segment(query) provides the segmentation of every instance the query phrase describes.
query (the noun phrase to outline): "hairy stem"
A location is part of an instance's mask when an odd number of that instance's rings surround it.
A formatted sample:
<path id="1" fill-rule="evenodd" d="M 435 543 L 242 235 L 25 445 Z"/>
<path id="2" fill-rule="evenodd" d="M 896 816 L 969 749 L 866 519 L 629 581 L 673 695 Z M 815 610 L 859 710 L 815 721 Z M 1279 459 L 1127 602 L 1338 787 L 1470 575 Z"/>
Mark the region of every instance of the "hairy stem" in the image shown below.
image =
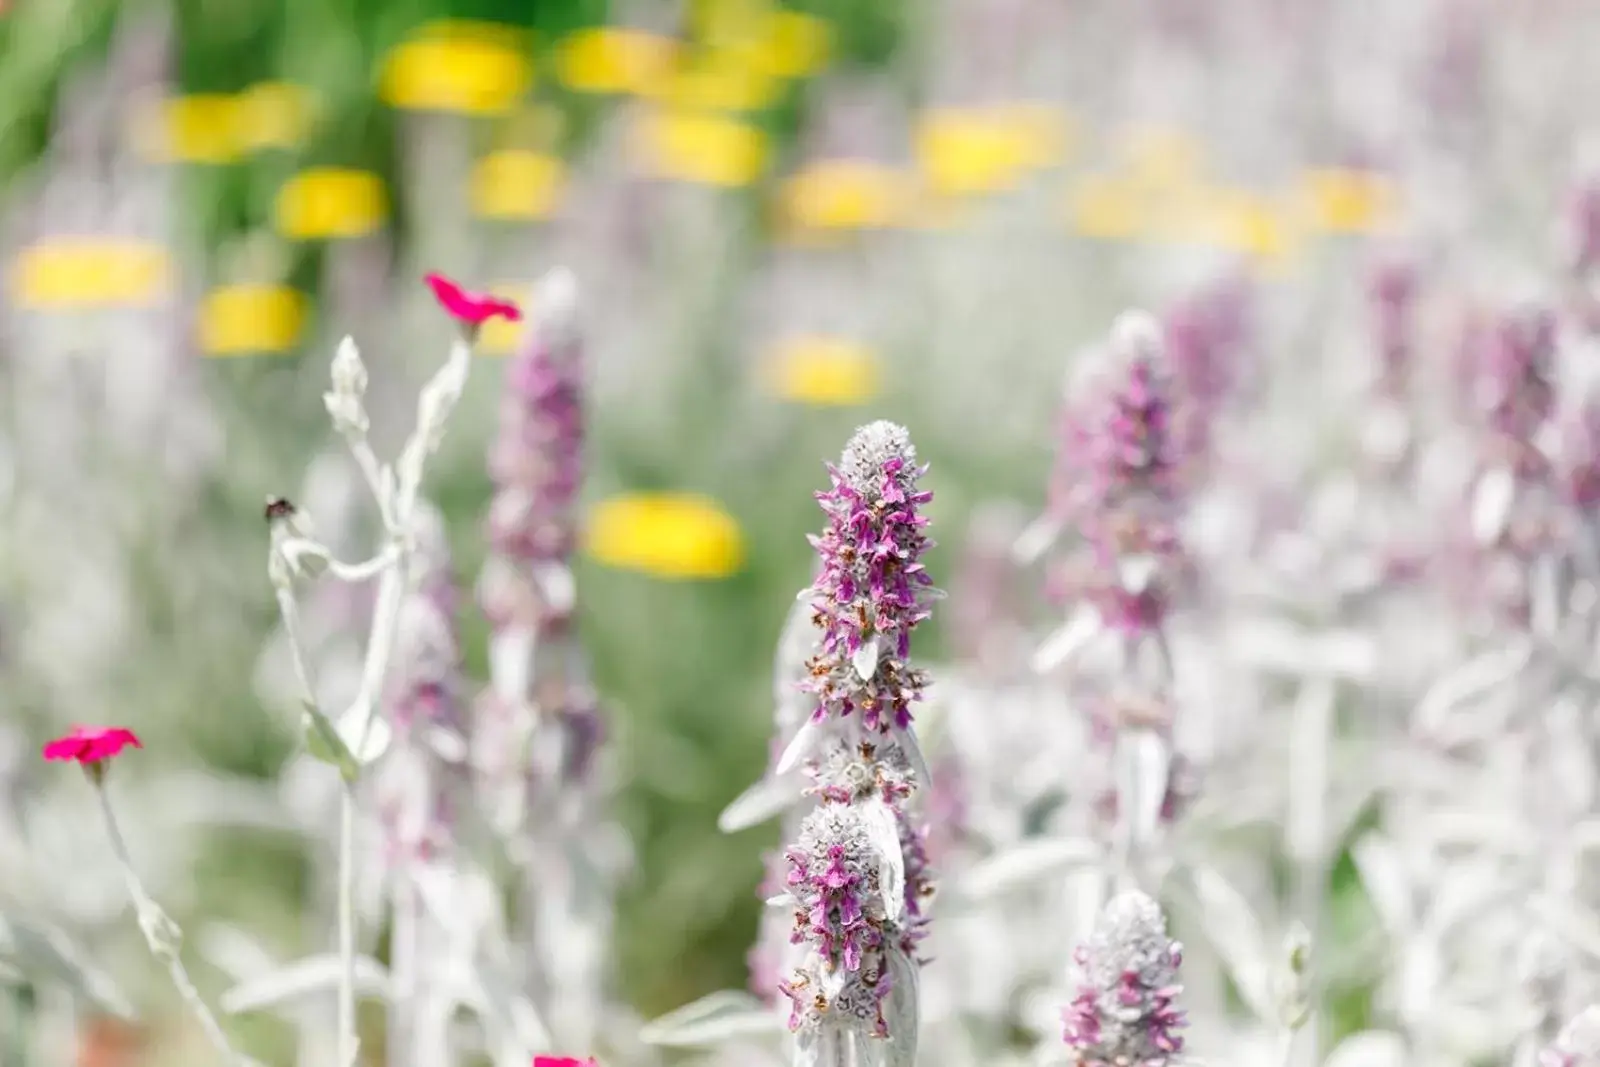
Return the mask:
<path id="1" fill-rule="evenodd" d="M 182 962 L 178 949 L 181 931 L 147 893 L 134 870 L 107 791 L 100 782 L 96 788 L 110 843 L 138 917 L 140 926 L 152 955 L 166 965 L 170 978 L 184 1003 L 211 1043 L 227 1063 L 241 1067 L 247 1062 L 232 1047 L 221 1027 L 199 993 Z"/>

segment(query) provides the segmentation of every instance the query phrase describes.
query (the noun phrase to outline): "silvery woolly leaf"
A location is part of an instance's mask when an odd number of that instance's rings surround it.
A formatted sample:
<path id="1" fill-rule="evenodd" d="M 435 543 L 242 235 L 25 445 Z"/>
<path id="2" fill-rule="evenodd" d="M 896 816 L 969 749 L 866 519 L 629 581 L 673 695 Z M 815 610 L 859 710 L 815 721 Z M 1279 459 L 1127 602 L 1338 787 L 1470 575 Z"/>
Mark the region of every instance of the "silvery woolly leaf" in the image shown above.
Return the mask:
<path id="1" fill-rule="evenodd" d="M 1343 1039 L 1327 1056 L 1321 1067 L 1408 1067 L 1408 1044 L 1401 1035 L 1390 1031 L 1368 1030 L 1351 1034 Z"/>
<path id="2" fill-rule="evenodd" d="M 1416 707 L 1413 718 L 1415 725 L 1425 733 L 1433 733 L 1443 726 L 1453 712 L 1469 701 L 1482 696 L 1513 679 L 1527 664 L 1531 655 L 1531 646 L 1525 643 L 1514 643 L 1510 647 L 1498 648 L 1470 661 L 1439 679 L 1424 695 Z"/>
<path id="3" fill-rule="evenodd" d="M 862 818 L 873 846 L 879 855 L 879 885 L 887 918 L 892 922 L 899 922 L 905 907 L 905 861 L 894 811 L 880 798 L 875 797 L 861 805 Z"/>
<path id="4" fill-rule="evenodd" d="M 1199 908 L 1199 917 L 1208 940 L 1223 961 L 1246 1003 L 1262 1021 L 1276 1022 L 1276 1012 L 1271 993 L 1272 960 L 1259 918 L 1244 897 L 1216 869 L 1203 865 L 1194 865 L 1189 872 Z"/>
<path id="5" fill-rule="evenodd" d="M 531 575 L 545 605 L 553 612 L 564 614 L 571 611 L 576 599 L 575 581 L 571 571 L 565 564 L 549 563 L 534 567 Z"/>
<path id="6" fill-rule="evenodd" d="M 222 1010 L 229 1014 L 278 1009 L 309 996 L 320 997 L 337 989 L 341 978 L 342 961 L 336 953 L 324 953 L 303 958 L 241 982 L 224 994 L 219 1003 Z M 388 973 L 381 963 L 368 957 L 357 957 L 353 964 L 357 994 L 386 998 L 389 994 Z"/>
<path id="7" fill-rule="evenodd" d="M 1045 639 L 1034 653 L 1030 661 L 1031 669 L 1038 674 L 1047 674 L 1069 663 L 1101 630 L 1100 618 L 1091 607 L 1080 606 L 1066 622 Z"/>
<path id="8" fill-rule="evenodd" d="M 1516 481 L 1512 472 L 1505 468 L 1494 468 L 1483 474 L 1474 490 L 1471 515 L 1472 534 L 1479 545 L 1491 545 L 1506 528 L 1515 498 Z"/>
<path id="9" fill-rule="evenodd" d="M 780 757 L 774 769 L 775 774 L 784 775 L 799 765 L 802 760 L 809 756 L 821 736 L 826 724 L 822 721 L 808 717 L 784 751 Z"/>
<path id="10" fill-rule="evenodd" d="M 918 966 L 896 945 L 892 945 L 887 952 L 888 969 L 892 984 L 888 1000 L 888 1022 L 889 1036 L 884 1043 L 884 1067 L 914 1067 L 917 1054 L 921 1015 L 920 1010 L 920 978 Z"/>
<path id="11" fill-rule="evenodd" d="M 1397 846 L 1380 832 L 1371 830 L 1351 846 L 1351 858 L 1356 867 L 1367 895 L 1382 922 L 1392 937 L 1403 938 L 1413 929 L 1416 923 L 1410 880 L 1405 871 Z"/>
<path id="12" fill-rule="evenodd" d="M 1530 909 L 1537 922 L 1551 933 L 1567 942 L 1595 960 L 1600 960 L 1600 920 L 1590 912 L 1557 894 L 1539 893 L 1530 902 Z"/>
<path id="13" fill-rule="evenodd" d="M 98 968 L 64 931 L 44 923 L 14 915 L 0 915 L 0 958 L 31 981 L 58 984 L 76 996 L 84 998 L 103 1010 L 126 1019 L 136 1018 L 136 1011 L 110 976 Z"/>
<path id="14" fill-rule="evenodd" d="M 1017 538 L 1012 549 L 1012 557 L 1017 564 L 1025 566 L 1037 561 L 1057 540 L 1061 531 L 1061 523 L 1048 516 L 1042 516 L 1028 525 Z"/>
<path id="15" fill-rule="evenodd" d="M 914 726 L 906 728 L 892 727 L 890 733 L 891 740 L 897 745 L 907 760 L 915 780 L 922 788 L 927 788 L 932 781 L 932 776 Z"/>
<path id="16" fill-rule="evenodd" d="M 881 653 L 881 646 L 878 638 L 873 636 L 862 643 L 860 647 L 852 656 L 852 666 L 858 676 L 863 682 L 869 681 L 876 675 Z"/>
<path id="17" fill-rule="evenodd" d="M 782 1019 L 777 1010 L 747 992 L 725 990 L 713 993 L 646 1024 L 639 1033 L 639 1039 L 646 1044 L 665 1047 L 705 1047 L 736 1038 L 781 1033 L 784 1029 Z"/>
<path id="18" fill-rule="evenodd" d="M 1030 840 L 975 863 L 952 888 L 952 898 L 973 902 L 987 900 L 1004 894 L 1013 889 L 1058 877 L 1074 869 L 1099 863 L 1104 857 L 1099 844 L 1089 838 L 1068 837 Z"/>
<path id="19" fill-rule="evenodd" d="M 1118 742 L 1116 754 L 1120 796 L 1129 799 L 1126 808 L 1129 821 L 1128 830 L 1136 841 L 1148 841 L 1158 825 L 1168 782 L 1171 757 L 1168 743 L 1154 731 L 1142 729 L 1125 730 Z"/>
<path id="20" fill-rule="evenodd" d="M 839 1027 L 824 1025 L 807 1028 L 796 1034 L 793 1067 L 852 1067 L 851 1044 L 849 1034 Z"/>
<path id="21" fill-rule="evenodd" d="M 1302 687 L 1292 708 L 1289 756 L 1289 799 L 1285 830 L 1287 849 L 1290 855 L 1304 862 L 1316 861 L 1327 846 L 1326 810 L 1327 804 L 1329 751 L 1336 692 L 1334 682 L 1325 678 L 1310 678 Z"/>
<path id="22" fill-rule="evenodd" d="M 803 796 L 801 783 L 785 776 L 768 776 L 761 779 L 748 788 L 719 814 L 717 824 L 719 831 L 726 834 L 735 833 L 768 821 L 795 805 Z"/>

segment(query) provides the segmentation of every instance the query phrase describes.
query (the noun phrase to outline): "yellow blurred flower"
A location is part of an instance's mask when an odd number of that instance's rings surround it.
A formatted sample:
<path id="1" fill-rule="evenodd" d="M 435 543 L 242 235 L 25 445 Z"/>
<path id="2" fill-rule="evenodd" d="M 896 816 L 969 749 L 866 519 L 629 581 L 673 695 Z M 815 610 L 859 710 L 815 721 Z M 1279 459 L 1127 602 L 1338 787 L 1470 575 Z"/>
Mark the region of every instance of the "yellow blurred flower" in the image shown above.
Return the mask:
<path id="1" fill-rule="evenodd" d="M 815 163 L 791 176 L 779 191 L 779 209 L 786 224 L 799 229 L 830 230 L 850 230 L 893 226 L 903 220 L 914 199 L 915 191 L 907 175 L 889 166 L 861 160 L 833 160 Z"/>
<path id="2" fill-rule="evenodd" d="M 533 82 L 531 66 L 509 35 L 490 32 L 470 32 L 454 23 L 423 30 L 421 35 L 398 46 L 386 57 L 380 83 L 380 95 L 385 102 L 396 108 L 481 115 L 502 113 L 510 108 Z"/>
<path id="3" fill-rule="evenodd" d="M 515 322 L 498 317 L 489 320 L 481 325 L 474 351 L 484 355 L 503 356 L 513 351 L 523 335 L 527 322 Z M 489 287 L 489 293 L 493 296 L 515 301 L 522 305 L 525 319 L 531 319 L 533 310 L 525 305 L 533 285 L 528 282 L 502 282 Z"/>
<path id="4" fill-rule="evenodd" d="M 658 111 L 644 115 L 636 132 L 636 148 L 641 163 L 648 172 L 659 177 L 726 187 L 746 186 L 760 176 L 766 165 L 769 151 L 766 135 L 758 128 L 730 118 L 699 112 Z"/>
<path id="5" fill-rule="evenodd" d="M 105 306 L 146 306 L 170 292 L 175 268 L 166 247 L 153 243 L 56 240 L 21 249 L 13 273 L 13 299 L 19 307 L 44 310 Z"/>
<path id="6" fill-rule="evenodd" d="M 994 107 L 950 108 L 935 110 L 921 117 L 916 133 L 916 149 L 919 163 L 932 190 L 939 195 L 954 196 L 990 193 L 1009 188 L 1029 172 L 1049 165 L 1058 158 L 1063 148 L 1064 120 L 1032 105 L 1006 105 Z"/>
<path id="7" fill-rule="evenodd" d="M 244 150 L 240 140 L 241 125 L 238 119 L 239 98 L 228 94 L 196 94 L 167 100 L 159 139 L 158 156 L 166 160 L 197 164 L 227 164 L 238 158 Z"/>
<path id="8" fill-rule="evenodd" d="M 599 503 L 589 516 L 585 532 L 586 553 L 603 565 L 666 579 L 711 579 L 727 577 L 739 571 L 745 559 L 744 536 L 735 519 L 708 498 L 686 494 L 646 493 L 621 495 Z"/>
<path id="9" fill-rule="evenodd" d="M 1068 201 L 1069 226 L 1080 236 L 1101 240 L 1127 240 L 1142 236 L 1148 208 L 1139 188 L 1124 178 L 1110 175 L 1091 175 L 1083 178 L 1070 190 Z"/>
<path id="10" fill-rule="evenodd" d="M 766 17 L 759 46 L 761 61 L 768 72 L 778 77 L 794 79 L 810 76 L 822 70 L 827 64 L 831 47 L 831 34 L 828 25 L 815 17 L 792 11 L 772 11 Z"/>
<path id="11" fill-rule="evenodd" d="M 1205 145 L 1188 132 L 1179 128 L 1160 125 L 1142 125 L 1129 128 L 1119 135 L 1118 153 L 1121 165 L 1133 180 L 1158 189 L 1170 189 L 1194 184 L 1202 175 L 1206 157 Z"/>
<path id="12" fill-rule="evenodd" d="M 848 338 L 828 336 L 799 336 L 781 343 L 772 354 L 767 365 L 768 385 L 775 395 L 787 400 L 815 406 L 851 406 L 863 403 L 877 394 L 879 387 L 879 368 L 875 355 L 865 344 Z"/>
<path id="13" fill-rule="evenodd" d="M 388 201 L 382 182 L 375 174 L 357 170 L 331 167 L 310 169 L 291 178 L 280 191 L 275 207 L 278 229 L 288 237 L 303 240 L 357 237 L 370 232 L 382 225 L 387 215 Z"/>
<path id="14" fill-rule="evenodd" d="M 1363 233 L 1378 229 L 1392 218 L 1396 208 L 1397 194 L 1385 176 L 1373 172 L 1351 169 L 1322 169 L 1307 172 L 1302 178 L 1299 190 L 1309 227 L 1331 233 Z"/>
<path id="15" fill-rule="evenodd" d="M 547 218 L 559 203 L 564 189 L 565 175 L 563 163 L 556 157 L 526 150 L 502 150 L 483 157 L 474 168 L 471 187 L 474 211 L 482 217 L 506 220 L 535 220 Z"/>
<path id="16" fill-rule="evenodd" d="M 773 77 L 743 61 L 735 51 L 711 51 L 687 62 L 663 68 L 659 77 L 641 84 L 637 90 L 640 95 L 666 105 L 722 111 L 753 111 L 768 107 L 777 96 L 778 86 Z"/>
<path id="17" fill-rule="evenodd" d="M 1291 221 L 1291 213 L 1273 199 L 1245 190 L 1223 188 L 1196 194 L 1196 213 L 1193 218 L 1195 239 L 1246 255 L 1266 266 L 1282 266 L 1297 246 L 1297 236 Z"/>
<path id="18" fill-rule="evenodd" d="M 235 108 L 236 140 L 243 151 L 292 148 L 303 142 L 314 119 L 315 103 L 313 95 L 304 87 L 284 82 L 262 82 L 248 88 L 237 97 Z"/>
<path id="19" fill-rule="evenodd" d="M 200 310 L 199 333 L 201 349 L 206 355 L 217 357 L 283 352 L 293 348 L 300 338 L 307 312 L 306 301 L 301 293 L 284 285 L 241 284 L 220 288 L 207 295 Z"/>
<path id="20" fill-rule="evenodd" d="M 672 66 L 677 50 L 676 42 L 666 37 L 633 30 L 598 27 L 576 32 L 562 41 L 557 49 L 556 74 L 561 83 L 576 91 L 591 93 L 637 93 L 660 79 Z"/>

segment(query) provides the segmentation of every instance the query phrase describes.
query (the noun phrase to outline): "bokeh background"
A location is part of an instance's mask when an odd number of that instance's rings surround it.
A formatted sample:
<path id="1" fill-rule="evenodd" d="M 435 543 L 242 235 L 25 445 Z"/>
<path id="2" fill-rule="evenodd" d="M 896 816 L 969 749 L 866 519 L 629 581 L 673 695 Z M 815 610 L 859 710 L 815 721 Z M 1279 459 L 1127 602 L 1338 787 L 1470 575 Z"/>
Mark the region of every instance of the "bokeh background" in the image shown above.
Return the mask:
<path id="1" fill-rule="evenodd" d="M 245 929 L 284 958 L 305 949 L 306 835 L 286 816 L 306 782 L 284 772 L 299 744 L 294 715 L 261 666 L 277 620 L 266 576 L 262 498 L 280 492 L 318 509 L 350 507 L 353 554 L 372 541 L 367 501 L 331 470 L 339 449 L 319 400 L 336 340 L 354 335 L 373 377 L 374 436 L 384 452 L 409 428 L 416 388 L 443 356 L 451 331 L 419 280 L 430 269 L 518 296 L 552 264 L 570 266 L 581 285 L 589 383 L 588 537 L 578 570 L 582 628 L 610 725 L 616 812 L 636 851 L 621 900 L 614 955 L 623 995 L 647 1016 L 744 981 L 763 852 L 776 829 L 718 835 L 715 816 L 764 766 L 771 723 L 773 649 L 788 606 L 807 578 L 824 462 L 870 417 L 903 421 L 931 469 L 935 578 L 949 584 L 976 513 L 997 502 L 1025 516 L 1042 507 L 1064 376 L 1125 306 L 1163 312 L 1221 285 L 1249 287 L 1259 365 L 1229 369 L 1238 403 L 1279 402 L 1233 457 L 1290 492 L 1346 429 L 1307 368 L 1365 368 L 1374 357 L 1366 290 L 1374 263 L 1398 247 L 1490 294 L 1563 256 L 1565 194 L 1585 160 L 1584 114 L 1600 96 L 1600 17 L 1578 0 L 1348 3 L 1313 0 L 818 0 L 814 3 L 369 0 L 0 0 L 0 502 L 0 783 L 10 808 L 0 900 L 71 926 L 136 993 L 153 974 L 115 893 L 90 873 L 98 841 L 59 771 L 34 759 L 37 743 L 74 720 L 135 727 L 147 748 L 117 768 L 137 798 L 133 843 L 165 904 L 190 928 Z M 487 448 L 513 332 L 491 330 L 427 491 L 446 516 L 459 573 L 470 583 L 483 562 Z M 468 672 L 484 676 L 486 625 L 465 612 Z M 264 1059 L 287 1040 L 271 1021 L 244 1021 Z M 1464 236 L 1483 250 L 1468 263 L 1441 253 Z M 938 615 L 919 654 L 946 654 Z"/>

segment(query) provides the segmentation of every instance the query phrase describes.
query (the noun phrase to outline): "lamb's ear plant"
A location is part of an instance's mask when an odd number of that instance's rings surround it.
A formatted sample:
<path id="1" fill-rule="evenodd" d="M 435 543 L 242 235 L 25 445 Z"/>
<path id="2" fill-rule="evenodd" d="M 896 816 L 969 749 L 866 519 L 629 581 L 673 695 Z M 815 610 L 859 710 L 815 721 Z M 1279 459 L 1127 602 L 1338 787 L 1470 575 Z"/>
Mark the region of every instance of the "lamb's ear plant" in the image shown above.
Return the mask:
<path id="1" fill-rule="evenodd" d="M 270 532 L 268 575 L 275 592 L 303 700 L 303 728 L 307 750 L 333 767 L 341 781 L 338 842 L 338 999 L 339 1067 L 355 1067 L 359 1054 L 356 1024 L 355 968 L 357 955 L 355 842 L 358 789 L 366 773 L 388 749 L 394 731 L 379 713 L 396 644 L 400 637 L 410 584 L 416 579 L 417 517 L 426 462 L 441 445 L 447 423 L 463 391 L 479 326 L 493 317 L 520 318 L 514 304 L 468 292 L 440 275 L 426 279 L 443 308 L 458 321 L 459 331 L 445 362 L 419 394 L 417 424 L 392 464 L 380 462 L 367 439 L 369 420 L 363 403 L 369 376 L 353 341 L 342 342 L 333 362 L 331 388 L 323 398 L 337 434 L 344 438 L 375 500 L 385 539 L 378 554 L 359 564 L 342 564 L 315 537 L 308 518 L 289 500 L 274 497 L 265 508 Z M 342 581 L 377 580 L 378 586 L 359 690 L 349 707 L 333 714 L 319 705 L 301 632 L 297 594 L 300 583 L 327 575 Z"/>

